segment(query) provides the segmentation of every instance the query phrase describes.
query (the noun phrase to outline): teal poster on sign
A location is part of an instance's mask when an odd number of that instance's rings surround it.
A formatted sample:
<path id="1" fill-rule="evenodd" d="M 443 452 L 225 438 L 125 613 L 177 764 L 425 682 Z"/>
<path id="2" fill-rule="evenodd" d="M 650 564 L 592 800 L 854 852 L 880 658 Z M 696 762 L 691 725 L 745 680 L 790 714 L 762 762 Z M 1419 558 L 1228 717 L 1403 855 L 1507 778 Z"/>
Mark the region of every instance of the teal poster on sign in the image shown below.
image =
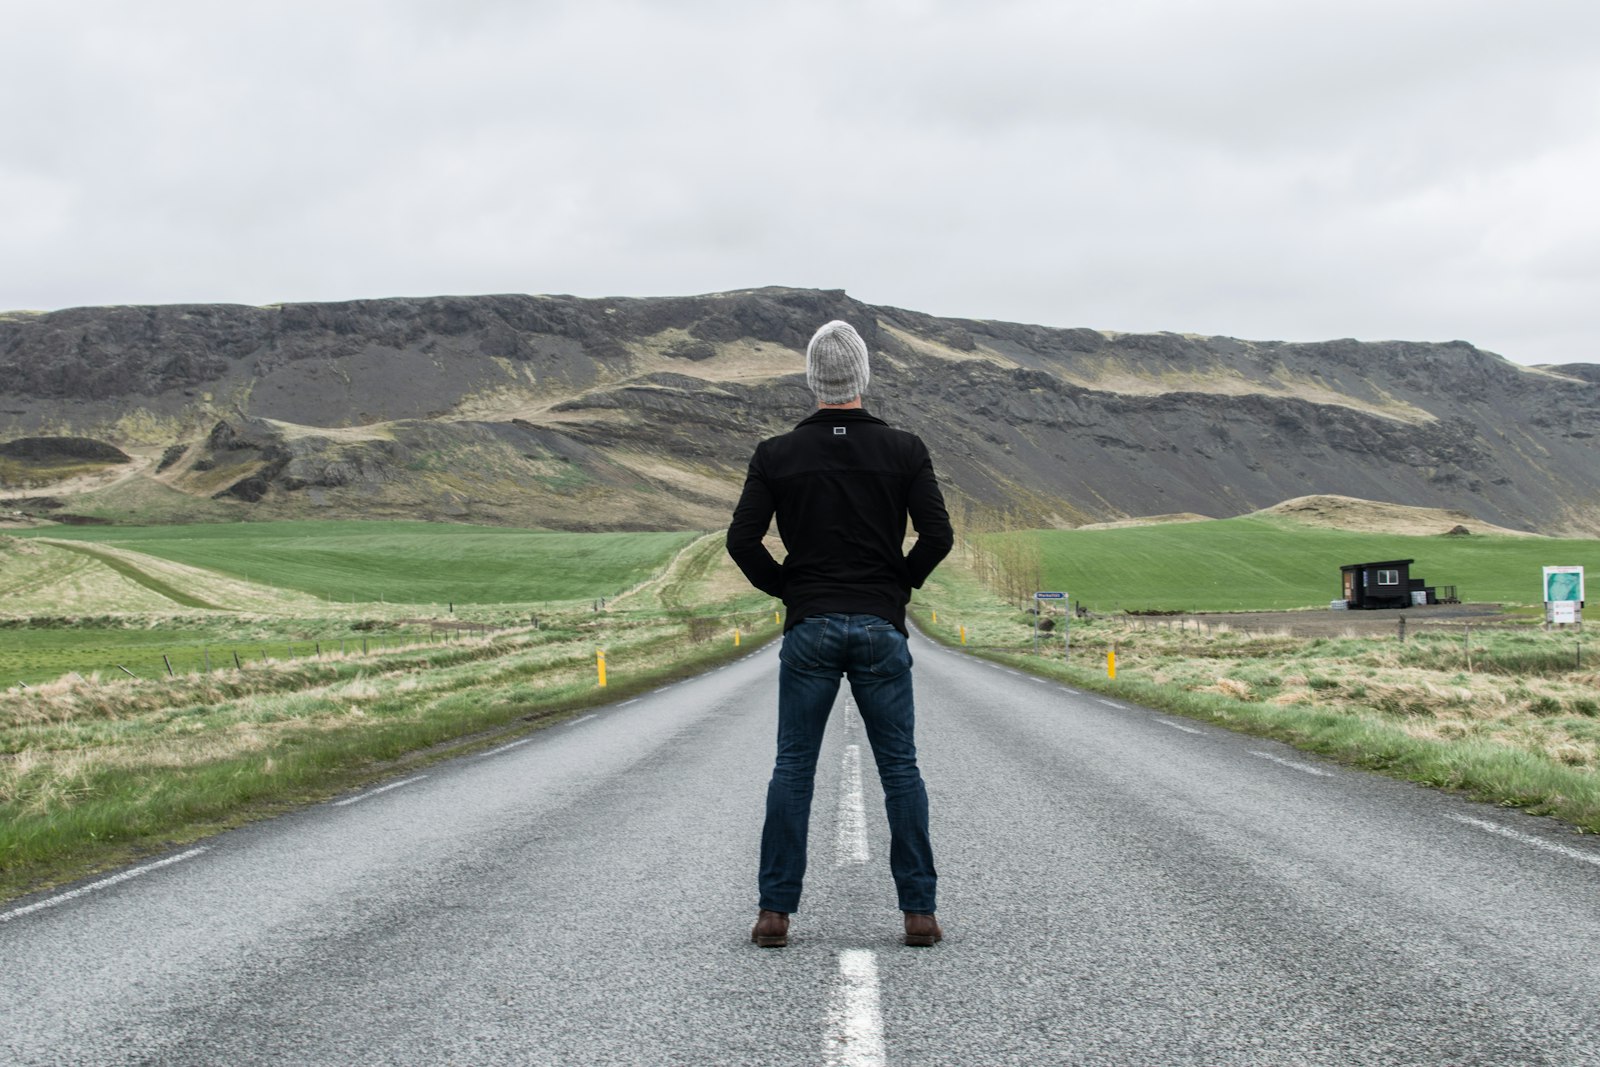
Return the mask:
<path id="1" fill-rule="evenodd" d="M 1583 585 L 1583 569 L 1580 565 L 1570 567 L 1543 567 L 1544 581 L 1544 601 L 1548 603 L 1569 602 L 1580 602 L 1585 600 Z"/>

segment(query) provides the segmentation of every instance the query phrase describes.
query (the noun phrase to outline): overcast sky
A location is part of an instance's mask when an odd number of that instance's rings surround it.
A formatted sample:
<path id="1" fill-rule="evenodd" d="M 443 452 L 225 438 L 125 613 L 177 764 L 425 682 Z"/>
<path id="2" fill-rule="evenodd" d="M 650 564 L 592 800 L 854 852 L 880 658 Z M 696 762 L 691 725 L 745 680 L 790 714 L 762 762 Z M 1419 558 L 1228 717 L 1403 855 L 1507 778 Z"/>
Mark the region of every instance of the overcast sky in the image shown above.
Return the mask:
<path id="1" fill-rule="evenodd" d="M 437 0 L 0 2 L 0 310 L 122 303 L 293 301 L 511 292 L 641 296 L 689 294 L 768 285 L 847 289 L 857 299 L 944 315 L 1129 331 L 1173 330 L 1265 339 L 1464 339 L 1523 363 L 1600 362 L 1600 4 L 1589 0 L 1237 0 L 668 2 Z"/>

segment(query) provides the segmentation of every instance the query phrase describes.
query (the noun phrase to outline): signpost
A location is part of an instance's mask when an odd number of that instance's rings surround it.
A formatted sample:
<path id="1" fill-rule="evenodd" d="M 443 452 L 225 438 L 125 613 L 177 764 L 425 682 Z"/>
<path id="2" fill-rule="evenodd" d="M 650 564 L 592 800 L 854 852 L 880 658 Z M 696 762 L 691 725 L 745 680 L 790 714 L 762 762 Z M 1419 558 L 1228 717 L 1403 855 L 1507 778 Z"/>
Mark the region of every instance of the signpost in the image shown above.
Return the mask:
<path id="1" fill-rule="evenodd" d="M 1038 591 L 1033 595 L 1036 602 L 1034 636 L 1034 650 L 1037 654 L 1039 643 L 1039 622 L 1044 601 L 1065 601 L 1069 595 L 1065 592 L 1051 591 Z M 1064 625 L 1066 640 L 1064 655 L 1070 656 L 1070 619 L 1066 619 Z"/>
<path id="2" fill-rule="evenodd" d="M 1584 568 L 1580 566 L 1545 566 L 1543 570 L 1543 597 L 1546 609 L 1546 625 L 1581 625 L 1584 602 Z"/>

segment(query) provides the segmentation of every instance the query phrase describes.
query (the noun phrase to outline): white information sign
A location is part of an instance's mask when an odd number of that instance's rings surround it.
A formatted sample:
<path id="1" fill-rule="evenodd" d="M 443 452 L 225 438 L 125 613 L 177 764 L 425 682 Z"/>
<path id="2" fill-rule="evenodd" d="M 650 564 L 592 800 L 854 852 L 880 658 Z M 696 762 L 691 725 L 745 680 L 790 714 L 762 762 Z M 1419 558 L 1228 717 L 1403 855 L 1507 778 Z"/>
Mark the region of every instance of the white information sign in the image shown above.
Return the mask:
<path id="1" fill-rule="evenodd" d="M 1546 608 L 1546 621 L 1548 625 L 1581 625 L 1583 603 L 1585 599 L 1584 582 L 1584 570 L 1582 566 L 1548 566 L 1543 568 L 1543 597 Z"/>

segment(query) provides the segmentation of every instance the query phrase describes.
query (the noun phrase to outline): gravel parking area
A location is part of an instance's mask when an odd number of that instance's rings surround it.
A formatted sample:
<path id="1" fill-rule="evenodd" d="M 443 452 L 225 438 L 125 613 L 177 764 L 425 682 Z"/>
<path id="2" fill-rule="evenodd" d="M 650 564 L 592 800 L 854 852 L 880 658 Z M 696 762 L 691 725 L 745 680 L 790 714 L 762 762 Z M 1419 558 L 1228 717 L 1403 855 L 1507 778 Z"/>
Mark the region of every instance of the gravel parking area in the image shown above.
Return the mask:
<path id="1" fill-rule="evenodd" d="M 1497 602 L 1430 605 L 1399 609 L 1359 610 L 1310 610 L 1267 612 L 1205 613 L 1165 616 L 1128 616 L 1153 628 L 1167 626 L 1211 627 L 1222 626 L 1255 632 L 1287 632 L 1297 637 L 1321 637 L 1395 632 L 1402 617 L 1409 629 L 1443 626 L 1458 628 L 1464 625 L 1506 625 L 1512 621 Z"/>

